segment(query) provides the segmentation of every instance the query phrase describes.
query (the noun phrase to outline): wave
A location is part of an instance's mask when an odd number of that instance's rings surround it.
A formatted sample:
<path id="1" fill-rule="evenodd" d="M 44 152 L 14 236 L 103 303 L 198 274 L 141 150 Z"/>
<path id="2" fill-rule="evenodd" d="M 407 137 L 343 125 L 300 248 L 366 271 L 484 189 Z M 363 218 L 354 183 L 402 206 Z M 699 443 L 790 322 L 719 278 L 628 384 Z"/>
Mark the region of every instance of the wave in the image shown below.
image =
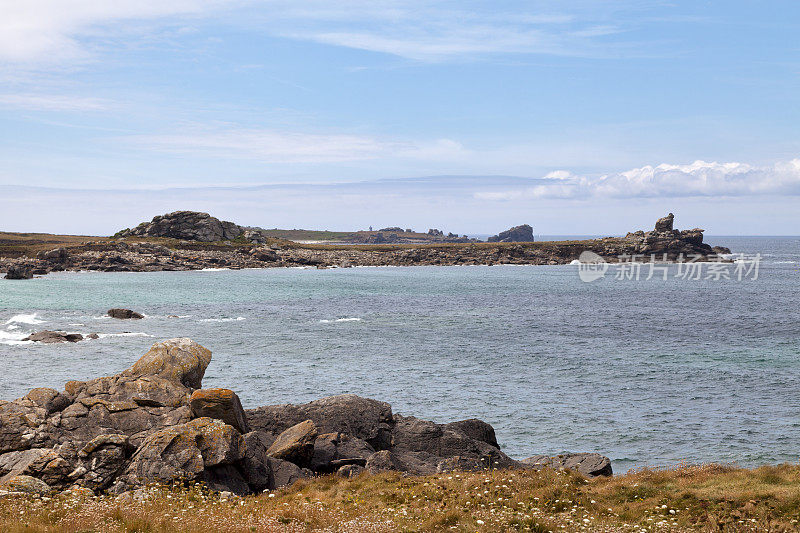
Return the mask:
<path id="1" fill-rule="evenodd" d="M 197 270 L 197 272 L 215 272 L 231 270 L 230 268 L 205 268 Z"/>
<path id="2" fill-rule="evenodd" d="M 204 322 L 225 322 L 242 321 L 247 319 L 244 317 L 238 316 L 240 317 L 232 318 L 218 318 L 202 319 L 199 321 Z"/>
<path id="3" fill-rule="evenodd" d="M 14 333 L 0 330 L 0 344 L 6 345 L 10 345 L 31 344 L 31 341 L 22 341 L 23 338 L 27 337 L 27 334 Z"/>
<path id="4" fill-rule="evenodd" d="M 11 324 L 24 324 L 35 325 L 44 323 L 44 321 L 37 318 L 38 313 L 34 313 L 30 314 L 23 314 L 15 315 L 5 322 L 6 325 Z"/>
<path id="5" fill-rule="evenodd" d="M 318 322 L 322 323 L 332 323 L 351 322 L 355 322 L 362 321 L 362 319 L 357 317 L 349 317 L 347 318 L 342 318 L 330 320 L 326 319 L 323 319 Z"/>
<path id="6" fill-rule="evenodd" d="M 99 338 L 114 337 L 154 337 L 154 335 L 149 334 L 142 332 L 123 332 L 121 333 L 99 333 L 98 336 Z"/>

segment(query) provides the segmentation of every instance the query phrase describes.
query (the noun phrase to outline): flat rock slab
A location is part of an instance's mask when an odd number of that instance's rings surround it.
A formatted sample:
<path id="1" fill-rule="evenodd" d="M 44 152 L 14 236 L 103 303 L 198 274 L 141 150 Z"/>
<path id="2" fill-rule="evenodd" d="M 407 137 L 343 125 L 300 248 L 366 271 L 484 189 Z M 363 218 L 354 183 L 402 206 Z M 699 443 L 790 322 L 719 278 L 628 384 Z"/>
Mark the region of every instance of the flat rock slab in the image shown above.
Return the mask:
<path id="1" fill-rule="evenodd" d="M 45 330 L 40 332 L 34 333 L 22 340 L 27 341 L 39 342 L 47 344 L 71 342 L 71 343 L 78 342 L 84 339 L 83 335 L 76 333 L 69 333 L 58 331 Z"/>

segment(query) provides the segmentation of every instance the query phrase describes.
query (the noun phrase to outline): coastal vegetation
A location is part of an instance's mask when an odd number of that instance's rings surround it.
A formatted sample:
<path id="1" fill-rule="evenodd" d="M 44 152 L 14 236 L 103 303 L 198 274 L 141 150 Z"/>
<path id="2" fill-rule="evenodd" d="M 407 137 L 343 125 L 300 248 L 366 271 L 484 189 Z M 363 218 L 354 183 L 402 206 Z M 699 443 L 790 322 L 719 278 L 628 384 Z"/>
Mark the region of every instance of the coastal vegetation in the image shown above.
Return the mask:
<path id="1" fill-rule="evenodd" d="M 299 481 L 291 486 L 253 496 L 239 497 L 205 491 L 202 486 L 157 486 L 116 497 L 66 493 L 50 497 L 13 496 L 0 499 L 0 530 L 12 533 L 33 532 L 194 532 L 215 530 L 237 532 L 288 531 L 337 531 L 360 532 L 430 531 L 492 532 L 513 531 L 767 531 L 774 532 L 797 531 L 800 518 L 800 465 L 763 466 L 752 470 L 714 464 L 643 470 L 617 476 L 588 479 L 575 472 L 550 470 L 514 470 L 410 476 L 397 473 L 365 474 L 348 479 L 330 475 Z"/>

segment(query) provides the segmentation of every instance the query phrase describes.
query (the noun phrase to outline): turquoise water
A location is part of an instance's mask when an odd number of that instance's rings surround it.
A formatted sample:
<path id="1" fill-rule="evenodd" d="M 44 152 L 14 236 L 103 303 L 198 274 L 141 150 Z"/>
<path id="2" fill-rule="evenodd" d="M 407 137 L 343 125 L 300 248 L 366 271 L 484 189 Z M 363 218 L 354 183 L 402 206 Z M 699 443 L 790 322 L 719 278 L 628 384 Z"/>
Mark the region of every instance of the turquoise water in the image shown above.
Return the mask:
<path id="1" fill-rule="evenodd" d="M 0 280 L 0 399 L 14 399 L 36 385 L 62 388 L 65 381 L 113 374 L 129 366 L 159 339 L 186 335 L 215 353 L 203 384 L 236 389 L 246 407 L 283 402 L 303 402 L 324 396 L 350 392 L 391 402 L 395 411 L 444 422 L 476 416 L 492 423 L 506 452 L 517 457 L 564 451 L 598 451 L 611 457 L 617 470 L 687 461 L 718 461 L 752 465 L 797 460 L 800 435 L 800 237 L 776 238 L 717 238 L 710 241 L 743 252 L 764 254 L 757 280 L 725 281 L 675 279 L 642 281 L 616 280 L 610 275 L 594 284 L 581 282 L 575 266 L 418 267 L 393 268 L 307 269 L 139 273 L 58 273 L 28 281 Z M 40 345 L 19 340 L 42 328 L 101 334 L 101 339 L 66 345 Z M 147 314 L 142 321 L 117 321 L 103 317 L 109 307 L 129 307 Z"/>

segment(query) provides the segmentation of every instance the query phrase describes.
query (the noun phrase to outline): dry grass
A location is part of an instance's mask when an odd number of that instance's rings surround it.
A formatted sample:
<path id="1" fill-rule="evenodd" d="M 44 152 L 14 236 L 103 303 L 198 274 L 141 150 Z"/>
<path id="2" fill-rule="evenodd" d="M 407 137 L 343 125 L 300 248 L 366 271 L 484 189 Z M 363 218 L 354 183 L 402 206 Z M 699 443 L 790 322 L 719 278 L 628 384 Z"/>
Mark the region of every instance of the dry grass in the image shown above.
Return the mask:
<path id="1" fill-rule="evenodd" d="M 577 474 L 551 471 L 501 471 L 410 477 L 389 473 L 346 480 L 328 476 L 295 484 L 287 489 L 251 497 L 223 499 L 205 492 L 200 488 L 152 488 L 146 498 L 134 500 L 129 498 L 56 496 L 51 499 L 20 497 L 0 499 L 0 530 L 6 532 L 179 532 L 222 531 L 241 532 L 266 531 L 296 532 L 319 531 L 376 532 L 415 531 L 456 531 L 460 532 L 551 531 L 797 531 L 800 517 L 800 466 L 782 465 L 749 470 L 713 465 L 641 471 L 608 479 L 587 480 Z"/>
<path id="2" fill-rule="evenodd" d="M 600 245 L 600 241 L 545 241 L 533 243 L 439 243 L 435 242 L 406 244 L 304 244 L 278 238 L 270 238 L 268 244 L 275 244 L 285 248 L 317 250 L 388 252 L 411 249 L 437 249 L 450 252 L 461 249 L 466 250 L 501 250 L 508 247 L 522 247 L 532 250 L 540 250 L 545 253 L 566 256 L 577 256 L 581 251 Z M 0 232 L 0 257 L 34 256 L 39 252 L 61 247 L 83 250 L 105 250 L 119 240 L 109 237 L 97 237 L 45 234 Z M 212 243 L 188 242 L 175 239 L 128 237 L 123 240 L 128 243 L 146 242 L 160 244 L 172 249 L 191 250 L 230 250 L 238 248 L 251 248 L 253 244 L 235 241 L 221 241 Z"/>

